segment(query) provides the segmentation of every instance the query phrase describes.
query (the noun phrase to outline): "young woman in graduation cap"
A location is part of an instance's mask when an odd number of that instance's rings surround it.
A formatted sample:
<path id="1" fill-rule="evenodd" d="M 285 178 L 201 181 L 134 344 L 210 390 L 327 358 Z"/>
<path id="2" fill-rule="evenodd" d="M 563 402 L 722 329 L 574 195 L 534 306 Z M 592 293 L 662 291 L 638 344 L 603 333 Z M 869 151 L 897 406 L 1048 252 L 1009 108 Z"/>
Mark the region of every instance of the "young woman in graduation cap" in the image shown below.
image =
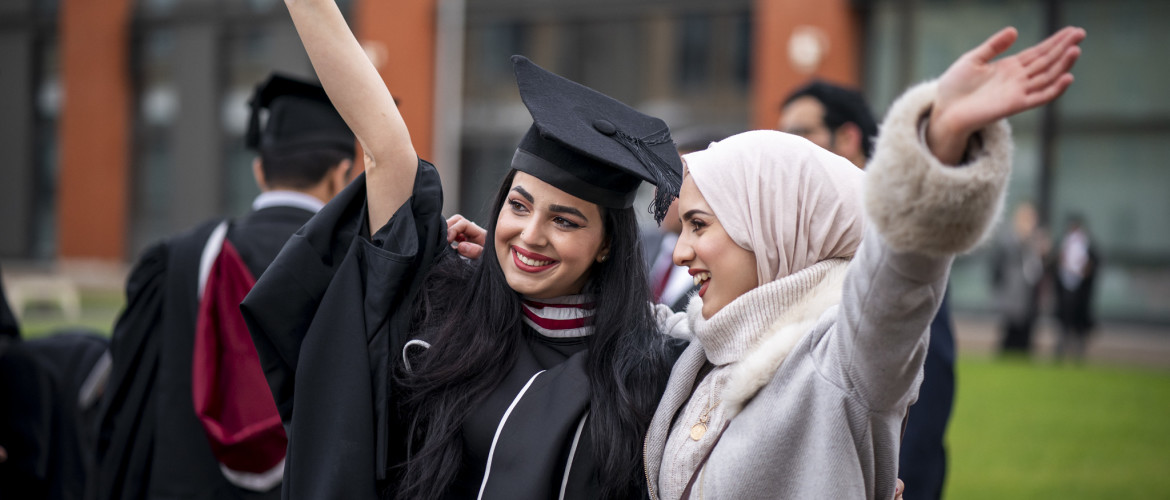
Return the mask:
<path id="1" fill-rule="evenodd" d="M 892 105 L 877 139 L 876 152 L 866 171 L 802 138 L 774 131 L 755 131 L 733 136 L 683 158 L 687 168 L 678 203 L 684 229 L 674 252 L 675 264 L 687 266 L 702 286 L 687 311 L 692 341 L 676 364 L 646 439 L 647 478 L 653 498 L 889 498 L 895 493 L 900 435 L 908 406 L 917 398 L 931 320 L 941 301 L 953 256 L 972 248 L 989 233 L 1000 210 L 1011 166 L 1011 138 L 1005 117 L 1051 102 L 1068 87 L 1084 30 L 1069 27 L 1015 56 L 992 61 L 1015 41 L 1017 32 L 1009 27 L 958 59 L 939 80 L 911 88 Z"/>
<path id="2" fill-rule="evenodd" d="M 366 172 L 292 238 L 241 305 L 289 436 L 284 498 L 636 498 L 646 495 L 641 443 L 678 349 L 656 330 L 632 206 L 636 189 L 643 180 L 659 186 L 653 209 L 660 221 L 681 182 L 681 163 L 664 122 L 546 71 L 519 56 L 513 59 L 519 91 L 535 122 L 520 144 L 495 199 L 482 259 L 462 260 L 449 245 L 439 178 L 433 166 L 418 158 L 394 100 L 331 0 L 287 0 L 292 18 L 325 90 L 366 151 Z"/>

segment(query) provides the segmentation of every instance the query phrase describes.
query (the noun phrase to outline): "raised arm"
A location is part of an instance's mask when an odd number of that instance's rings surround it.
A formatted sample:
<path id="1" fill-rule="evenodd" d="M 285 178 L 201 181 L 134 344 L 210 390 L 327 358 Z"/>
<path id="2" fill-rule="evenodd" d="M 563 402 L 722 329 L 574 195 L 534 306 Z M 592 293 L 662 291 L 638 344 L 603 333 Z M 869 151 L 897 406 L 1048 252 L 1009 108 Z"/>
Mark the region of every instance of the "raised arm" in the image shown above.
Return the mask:
<path id="1" fill-rule="evenodd" d="M 367 157 L 365 162 L 370 233 L 376 232 L 412 194 L 418 160 L 405 124 L 389 91 L 346 23 L 334 0 L 285 0 L 295 26 L 320 81 L 334 105 L 358 139 Z"/>
<path id="2" fill-rule="evenodd" d="M 1073 82 L 1069 70 L 1081 52 L 1077 45 L 1086 35 L 1080 28 L 1066 28 L 1041 43 L 1014 56 L 992 61 L 1016 40 L 1016 30 L 1007 27 L 958 59 L 938 81 L 921 84 L 907 91 L 893 103 L 880 129 L 874 156 L 866 170 L 866 210 L 870 222 L 861 245 L 849 268 L 835 334 L 820 347 L 819 355 L 828 373 L 838 373 L 843 387 L 850 387 L 876 410 L 901 409 L 908 403 L 925 355 L 927 342 L 924 333 L 942 300 L 953 255 L 969 251 L 988 235 L 1000 210 L 1011 167 L 1011 133 L 1004 118 L 1052 101 Z M 924 145 L 919 129 L 929 112 Z"/>

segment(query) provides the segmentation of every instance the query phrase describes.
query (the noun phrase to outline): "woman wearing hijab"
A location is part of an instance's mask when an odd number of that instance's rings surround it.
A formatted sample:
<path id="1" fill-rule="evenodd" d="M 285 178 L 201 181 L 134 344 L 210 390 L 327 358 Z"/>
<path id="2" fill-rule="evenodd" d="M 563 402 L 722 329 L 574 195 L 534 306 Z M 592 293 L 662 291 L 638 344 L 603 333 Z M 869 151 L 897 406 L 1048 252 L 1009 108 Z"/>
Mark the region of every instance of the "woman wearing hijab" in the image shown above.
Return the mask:
<path id="1" fill-rule="evenodd" d="M 241 305 L 289 438 L 282 495 L 284 499 L 638 498 L 645 494 L 641 444 L 677 351 L 656 331 L 632 203 L 642 180 L 659 186 L 654 205 L 661 220 L 681 181 L 681 163 L 664 122 L 542 69 L 520 56 L 512 58 L 520 94 L 533 119 L 496 194 L 482 259 L 467 261 L 454 254 L 442 215 L 442 188 L 435 168 L 417 156 L 394 100 L 331 0 L 287 0 L 290 13 L 324 89 L 365 150 L 367 171 L 293 236 Z"/>
<path id="2" fill-rule="evenodd" d="M 652 498 L 890 498 L 895 492 L 900 432 L 908 406 L 916 400 L 932 317 L 940 303 L 953 256 L 973 248 L 989 231 L 1000 209 L 1010 168 L 1011 144 L 1006 117 L 1056 99 L 1072 81 L 1071 69 L 1085 31 L 1071 27 L 1014 56 L 991 62 L 1015 41 L 1016 31 L 1008 27 L 959 59 L 939 80 L 910 89 L 893 104 L 885 120 L 868 173 L 798 137 L 768 130 L 740 134 L 683 157 L 687 168 L 678 202 L 684 229 L 674 253 L 675 264 L 687 266 L 701 288 L 686 312 L 690 344 L 676 363 L 645 440 L 646 472 Z M 675 335 L 687 328 L 666 328 Z"/>

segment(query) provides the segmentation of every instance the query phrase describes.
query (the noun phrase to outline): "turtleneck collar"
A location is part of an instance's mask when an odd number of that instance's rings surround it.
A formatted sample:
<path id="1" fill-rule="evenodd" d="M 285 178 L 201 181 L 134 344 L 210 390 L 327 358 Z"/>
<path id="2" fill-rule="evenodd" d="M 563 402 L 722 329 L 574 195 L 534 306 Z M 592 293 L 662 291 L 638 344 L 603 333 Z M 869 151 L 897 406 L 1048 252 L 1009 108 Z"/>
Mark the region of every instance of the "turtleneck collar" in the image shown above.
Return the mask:
<path id="1" fill-rule="evenodd" d="M 570 295 L 548 299 L 535 299 L 527 297 L 522 297 L 522 306 L 525 323 L 539 334 L 550 338 L 573 338 L 591 335 L 595 331 L 591 320 L 595 311 L 593 297 L 588 295 Z"/>
<path id="2" fill-rule="evenodd" d="M 734 300 L 709 318 L 702 318 L 702 300 L 696 296 L 688 305 L 687 314 L 695 338 L 701 345 L 709 361 L 717 367 L 739 361 L 753 348 L 787 310 L 799 302 L 836 267 L 847 265 L 848 260 L 832 259 L 819 262 L 786 277 L 767 283 L 749 291 Z"/>

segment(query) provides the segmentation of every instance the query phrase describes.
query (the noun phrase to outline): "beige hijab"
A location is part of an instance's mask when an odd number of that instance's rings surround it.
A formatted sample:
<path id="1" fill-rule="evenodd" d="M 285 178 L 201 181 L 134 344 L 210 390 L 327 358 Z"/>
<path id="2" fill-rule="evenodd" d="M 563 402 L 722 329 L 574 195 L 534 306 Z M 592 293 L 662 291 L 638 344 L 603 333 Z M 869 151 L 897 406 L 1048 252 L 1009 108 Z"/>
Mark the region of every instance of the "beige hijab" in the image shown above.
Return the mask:
<path id="1" fill-rule="evenodd" d="M 798 136 L 775 131 L 758 130 L 739 134 L 712 144 L 705 150 L 684 155 L 684 159 L 697 187 L 731 238 L 740 246 L 755 253 L 758 279 L 760 285 L 782 278 L 826 259 L 853 256 L 860 243 L 864 228 L 863 183 L 864 173 L 850 162 L 821 148 Z"/>

